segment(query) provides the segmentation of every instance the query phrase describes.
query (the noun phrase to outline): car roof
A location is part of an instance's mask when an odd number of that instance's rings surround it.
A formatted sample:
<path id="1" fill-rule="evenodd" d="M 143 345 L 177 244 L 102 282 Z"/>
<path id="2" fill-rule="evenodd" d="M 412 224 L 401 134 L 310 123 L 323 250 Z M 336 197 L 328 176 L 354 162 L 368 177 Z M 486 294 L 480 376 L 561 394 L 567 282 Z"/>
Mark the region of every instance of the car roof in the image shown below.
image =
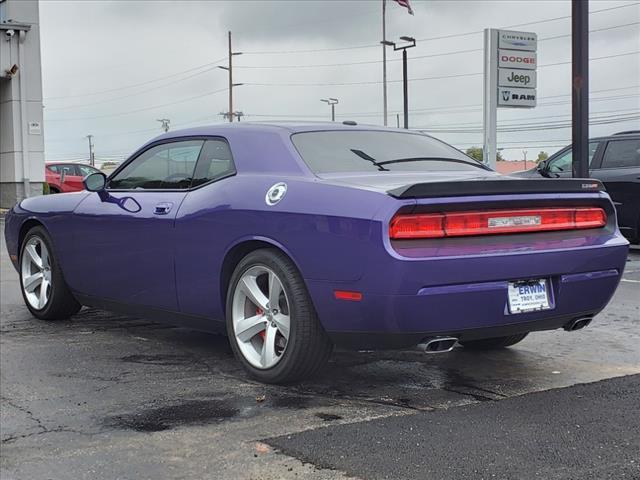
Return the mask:
<path id="1" fill-rule="evenodd" d="M 226 132 L 232 131 L 237 132 L 255 133 L 278 132 L 282 134 L 334 130 L 343 130 L 345 131 L 354 130 L 394 131 L 408 133 L 424 134 L 422 132 L 399 129 L 366 124 L 357 124 L 354 122 L 290 122 L 284 121 L 282 122 L 247 122 L 223 123 L 172 131 L 166 133 L 159 136 L 152 140 L 153 141 L 190 136 L 211 136 L 222 135 Z"/>
<path id="2" fill-rule="evenodd" d="M 67 161 L 69 162 L 51 161 L 46 161 L 44 166 L 64 165 L 78 165 L 85 166 L 93 168 L 97 168 L 90 165 L 83 163 L 77 162 L 73 162 Z"/>

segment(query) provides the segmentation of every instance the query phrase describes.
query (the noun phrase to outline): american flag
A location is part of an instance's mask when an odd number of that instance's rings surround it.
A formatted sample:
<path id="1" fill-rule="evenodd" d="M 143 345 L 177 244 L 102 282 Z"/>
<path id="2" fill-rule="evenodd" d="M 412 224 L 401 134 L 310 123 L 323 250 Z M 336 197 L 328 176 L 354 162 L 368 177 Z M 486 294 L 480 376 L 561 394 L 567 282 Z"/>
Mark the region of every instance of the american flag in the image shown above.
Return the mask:
<path id="1" fill-rule="evenodd" d="M 401 6 L 407 8 L 409 14 L 413 15 L 414 14 L 409 2 L 409 0 L 393 0 Z"/>

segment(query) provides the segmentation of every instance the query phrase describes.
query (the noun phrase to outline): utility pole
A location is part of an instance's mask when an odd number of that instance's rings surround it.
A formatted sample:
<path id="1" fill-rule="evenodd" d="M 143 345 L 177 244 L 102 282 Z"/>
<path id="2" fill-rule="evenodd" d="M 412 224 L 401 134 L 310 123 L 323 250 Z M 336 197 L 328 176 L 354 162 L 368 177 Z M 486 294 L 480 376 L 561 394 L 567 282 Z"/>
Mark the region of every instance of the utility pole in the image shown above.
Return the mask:
<path id="1" fill-rule="evenodd" d="M 242 117 L 246 115 L 241 111 L 236 111 L 232 113 L 235 118 L 237 118 L 238 123 Z M 229 112 L 223 112 L 225 111 L 221 112 L 218 114 L 224 118 L 222 119 L 227 119 L 230 117 Z"/>
<path id="2" fill-rule="evenodd" d="M 232 52 L 232 46 L 231 31 L 228 31 L 228 67 L 220 66 L 218 67 L 228 71 L 228 79 L 229 101 L 228 114 L 229 122 L 233 122 L 233 119 L 235 115 L 233 108 L 233 87 L 242 85 L 242 83 L 233 83 L 233 69 L 232 60 L 233 56 L 242 54 L 242 52 Z"/>
<path id="3" fill-rule="evenodd" d="M 527 155 L 528 151 L 527 150 L 523 150 L 522 152 L 524 157 L 524 169 L 527 170 Z"/>
<path id="4" fill-rule="evenodd" d="M 384 126 L 387 126 L 387 81 L 386 58 L 386 49 L 387 45 L 386 36 L 386 0 L 382 0 L 382 43 L 381 41 L 383 52 L 383 118 Z"/>
<path id="5" fill-rule="evenodd" d="M 170 127 L 170 119 L 164 118 L 160 119 L 157 119 L 158 122 L 161 122 L 161 128 L 165 133 L 169 131 Z"/>
<path id="6" fill-rule="evenodd" d="M 588 64 L 589 42 L 588 23 L 588 2 L 583 0 L 572 0 L 572 177 L 589 178 L 588 151 L 588 120 L 589 116 L 588 93 L 588 81 L 589 77 Z"/>
<path id="7" fill-rule="evenodd" d="M 95 162 L 94 147 L 92 140 L 94 135 L 90 134 L 85 137 L 88 139 L 89 147 L 89 161 L 91 166 L 95 166 Z"/>
<path id="8" fill-rule="evenodd" d="M 321 99 L 321 101 L 327 103 L 330 107 L 331 105 L 331 121 L 335 123 L 335 105 L 339 103 L 338 99 L 334 98 L 330 98 L 326 99 Z"/>

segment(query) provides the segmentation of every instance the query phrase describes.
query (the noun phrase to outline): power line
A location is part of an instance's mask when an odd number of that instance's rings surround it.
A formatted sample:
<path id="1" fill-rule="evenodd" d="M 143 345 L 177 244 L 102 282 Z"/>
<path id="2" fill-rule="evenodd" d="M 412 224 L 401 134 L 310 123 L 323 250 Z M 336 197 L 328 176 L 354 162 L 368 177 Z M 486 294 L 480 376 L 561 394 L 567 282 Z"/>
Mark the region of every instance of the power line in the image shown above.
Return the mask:
<path id="1" fill-rule="evenodd" d="M 497 131 L 502 132 L 538 131 L 547 130 L 553 130 L 563 128 L 571 128 L 571 120 L 561 120 L 563 121 L 540 122 L 520 123 L 520 126 L 512 125 L 505 125 L 497 128 Z M 626 115 L 615 115 L 605 116 L 598 118 L 590 119 L 589 125 L 598 125 L 616 123 L 620 123 L 640 119 L 640 115 L 636 114 L 628 114 Z M 433 133 L 481 134 L 483 131 L 482 127 L 470 128 L 441 128 L 424 126 L 417 128 Z"/>
<path id="2" fill-rule="evenodd" d="M 427 114 L 436 113 L 440 115 L 448 113 L 456 114 L 470 112 L 481 111 L 482 104 L 466 104 L 457 106 L 443 107 L 432 107 L 418 108 L 410 110 L 410 114 L 414 115 L 422 113 Z M 285 118 L 289 119 L 302 118 L 325 118 L 324 115 L 304 115 L 281 114 L 247 113 L 247 117 L 252 117 Z M 382 114 L 381 110 L 372 112 L 366 111 L 362 112 L 347 112 L 335 115 L 343 118 L 356 117 L 378 116 Z M 624 95 L 601 97 L 591 97 L 592 101 L 627 99 L 627 98 L 640 96 L 639 94 L 624 94 Z M 589 92 L 592 94 L 597 93 L 601 93 L 639 88 L 640 85 L 633 86 L 596 90 Z M 555 102 L 539 103 L 536 108 L 548 106 L 562 105 L 572 103 L 569 101 Z M 571 94 L 559 94 L 540 97 L 538 98 L 542 100 L 551 99 L 571 96 Z M 390 111 L 390 113 L 403 113 L 399 111 Z"/>
<path id="3" fill-rule="evenodd" d="M 70 110 L 92 106 L 111 103 L 114 101 L 127 98 L 139 96 L 155 90 L 161 89 L 192 78 L 211 71 L 215 69 L 215 66 L 210 68 L 206 69 L 189 76 L 164 84 L 145 89 L 144 91 L 130 94 L 90 103 L 84 103 L 80 105 L 74 105 L 62 107 L 57 107 L 49 108 L 45 107 L 47 111 L 53 111 Z"/>
<path id="4" fill-rule="evenodd" d="M 246 82 L 245 85 L 258 86 L 273 86 L 296 87 L 300 86 L 304 87 L 313 86 L 348 86 L 371 85 L 381 84 L 383 81 L 373 81 L 351 82 L 321 83 L 258 83 Z M 483 75 L 483 72 L 474 72 L 470 73 L 465 73 L 424 77 L 420 77 L 409 79 L 409 81 L 420 81 L 437 80 L 455 78 L 476 76 Z M 629 52 L 599 57 L 593 57 L 588 60 L 593 61 L 603 60 L 636 54 L 640 53 L 640 49 Z M 572 62 L 568 61 L 537 65 L 540 68 L 568 64 Z M 387 80 L 388 83 L 398 83 L 403 81 L 399 79 L 397 80 Z"/>
<path id="5" fill-rule="evenodd" d="M 336 51 L 353 50 L 371 48 L 379 48 L 380 44 L 368 44 L 358 46 L 310 49 L 271 51 L 244 51 L 245 54 L 252 55 L 279 54 L 312 53 Z M 483 33 L 484 30 L 477 30 L 468 32 L 416 39 L 419 42 L 424 42 L 447 39 L 472 35 Z M 571 18 L 570 14 L 565 16 L 557 17 L 530 22 L 500 27 L 503 29 L 534 25 L 544 23 Z M 591 11 L 590 14 L 594 14 L 633 6 L 640 5 L 640 2 L 634 2 L 634 3 L 613 7 Z"/>
<path id="6" fill-rule="evenodd" d="M 107 118 L 141 112 L 174 105 L 190 101 L 208 96 L 226 91 L 228 90 L 228 86 L 224 88 L 208 92 L 198 95 L 168 103 L 121 112 L 99 116 L 87 117 L 79 117 L 56 119 L 47 119 L 48 122 L 57 122 L 81 120 L 89 120 Z"/>
<path id="7" fill-rule="evenodd" d="M 290 69 L 313 68 L 341 67 L 348 66 L 356 66 L 382 63 L 382 60 L 371 60 L 369 61 L 363 61 L 339 63 L 321 64 L 311 64 L 301 65 L 297 64 L 283 65 L 251 66 L 235 66 L 235 68 L 248 69 Z M 431 58 L 461 54 L 478 52 L 482 52 L 484 48 L 475 48 L 473 49 L 466 49 L 432 54 L 412 56 L 412 61 L 427 58 Z M 595 33 L 632 26 L 640 25 L 639 21 L 630 23 L 590 30 L 590 33 Z M 547 40 L 553 40 L 561 38 L 569 38 L 572 34 L 564 34 L 555 36 L 537 39 L 539 43 Z M 402 59 L 389 59 L 387 62 L 398 62 Z"/>
<path id="8" fill-rule="evenodd" d="M 100 91 L 81 94 L 63 96 L 49 97 L 44 98 L 43 100 L 51 100 L 83 97 L 104 94 L 142 86 L 186 74 L 207 67 L 213 67 L 225 60 L 227 57 L 192 68 L 176 73 L 142 82 Z"/>

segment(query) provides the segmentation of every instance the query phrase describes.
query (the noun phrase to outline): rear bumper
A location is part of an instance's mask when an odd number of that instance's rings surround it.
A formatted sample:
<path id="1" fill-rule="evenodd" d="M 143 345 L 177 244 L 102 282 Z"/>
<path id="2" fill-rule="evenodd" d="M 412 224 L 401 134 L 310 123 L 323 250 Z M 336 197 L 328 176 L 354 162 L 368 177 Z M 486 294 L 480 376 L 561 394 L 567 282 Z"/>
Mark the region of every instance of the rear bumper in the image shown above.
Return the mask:
<path id="1" fill-rule="evenodd" d="M 375 332 L 329 332 L 329 336 L 336 345 L 342 348 L 357 350 L 382 349 L 402 349 L 415 346 L 420 343 L 426 338 L 439 336 L 446 337 L 455 337 L 462 341 L 466 341 L 493 338 L 537 331 L 553 330 L 563 328 L 575 319 L 593 316 L 598 312 L 594 311 L 522 322 L 496 326 L 469 329 L 404 333 L 389 332 L 385 333 Z"/>
<path id="2" fill-rule="evenodd" d="M 428 259 L 418 262 L 395 258 L 389 263 L 380 266 L 377 283 L 365 277 L 356 282 L 338 284 L 306 280 L 322 324 L 337 343 L 355 348 L 399 348 L 419 343 L 425 337 L 436 335 L 449 335 L 464 339 L 479 339 L 525 332 L 560 328 L 578 317 L 595 315 L 605 307 L 613 295 L 622 275 L 628 250 L 626 242 L 617 240 L 610 245 L 591 248 L 452 259 Z M 509 281 L 531 279 L 544 278 L 549 280 L 552 309 L 511 315 L 508 308 L 507 289 Z M 363 293 L 361 301 L 335 300 L 334 289 L 355 290 Z"/>

